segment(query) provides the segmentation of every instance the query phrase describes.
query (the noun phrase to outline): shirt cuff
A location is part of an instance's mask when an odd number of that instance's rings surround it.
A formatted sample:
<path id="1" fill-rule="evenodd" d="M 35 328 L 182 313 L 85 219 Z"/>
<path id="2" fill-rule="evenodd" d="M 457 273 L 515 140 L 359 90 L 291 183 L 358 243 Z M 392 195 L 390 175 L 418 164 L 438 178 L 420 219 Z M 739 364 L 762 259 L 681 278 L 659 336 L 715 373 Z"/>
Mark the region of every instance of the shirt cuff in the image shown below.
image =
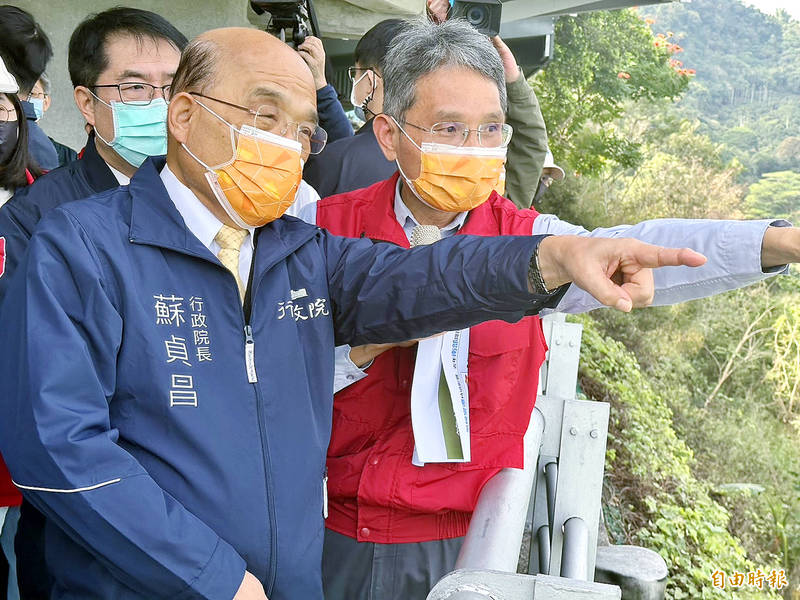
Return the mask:
<path id="1" fill-rule="evenodd" d="M 351 345 L 336 346 L 335 354 L 334 394 L 341 390 L 359 381 L 369 375 L 364 371 L 371 366 L 373 361 L 369 361 L 362 369 L 355 365 L 350 358 Z"/>

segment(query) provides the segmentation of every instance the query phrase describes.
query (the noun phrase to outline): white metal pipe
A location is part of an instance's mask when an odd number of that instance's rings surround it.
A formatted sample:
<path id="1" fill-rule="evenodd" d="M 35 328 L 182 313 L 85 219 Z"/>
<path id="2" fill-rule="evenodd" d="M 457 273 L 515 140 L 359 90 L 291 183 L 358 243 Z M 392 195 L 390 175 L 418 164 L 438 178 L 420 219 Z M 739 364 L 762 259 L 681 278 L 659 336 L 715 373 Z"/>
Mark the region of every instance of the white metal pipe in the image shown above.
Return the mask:
<path id="1" fill-rule="evenodd" d="M 486 569 L 514 573 L 516 572 L 527 512 L 545 423 L 543 415 L 538 408 L 534 408 L 528 428 L 524 437 L 524 469 L 505 468 L 486 483 L 480 495 L 465 539 L 455 565 L 455 569 Z"/>
<path id="2" fill-rule="evenodd" d="M 565 522 L 563 527 L 564 537 L 561 565 L 561 576 L 572 579 L 589 580 L 588 571 L 588 555 L 589 533 L 587 524 L 579 517 L 572 517 Z"/>

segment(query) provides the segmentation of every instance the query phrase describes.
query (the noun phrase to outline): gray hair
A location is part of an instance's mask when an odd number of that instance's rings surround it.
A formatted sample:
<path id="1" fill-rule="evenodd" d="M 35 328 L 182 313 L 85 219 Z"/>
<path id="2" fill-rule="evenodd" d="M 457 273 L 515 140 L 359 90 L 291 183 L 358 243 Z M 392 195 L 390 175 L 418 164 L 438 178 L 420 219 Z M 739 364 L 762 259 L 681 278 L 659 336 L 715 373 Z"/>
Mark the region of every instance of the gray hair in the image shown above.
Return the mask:
<path id="1" fill-rule="evenodd" d="M 400 120 L 416 101 L 416 84 L 420 78 L 441 68 L 450 67 L 465 67 L 471 69 L 496 83 L 504 112 L 507 104 L 504 70 L 500 56 L 488 38 L 476 30 L 463 19 L 449 19 L 438 25 L 424 18 L 408 20 L 406 25 L 394 38 L 386 56 L 382 74 L 384 87 L 383 112 Z"/>
<path id="2" fill-rule="evenodd" d="M 193 91 L 202 93 L 206 91 L 214 81 L 216 76 L 220 52 L 218 45 L 209 40 L 195 38 L 187 44 L 182 52 L 179 64 L 172 82 L 171 95 L 181 92 L 189 92 Z"/>

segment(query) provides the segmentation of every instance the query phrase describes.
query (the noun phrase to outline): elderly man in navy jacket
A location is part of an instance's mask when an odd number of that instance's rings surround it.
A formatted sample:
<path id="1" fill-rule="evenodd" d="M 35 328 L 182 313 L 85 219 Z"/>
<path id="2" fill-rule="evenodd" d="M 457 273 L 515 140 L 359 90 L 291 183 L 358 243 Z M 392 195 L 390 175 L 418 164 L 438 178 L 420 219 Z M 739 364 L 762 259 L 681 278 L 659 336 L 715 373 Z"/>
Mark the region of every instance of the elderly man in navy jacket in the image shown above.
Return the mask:
<path id="1" fill-rule="evenodd" d="M 45 516 L 51 598 L 322 600 L 321 561 L 325 496 L 325 454 L 330 435 L 335 345 L 399 341 L 470 326 L 486 319 L 514 320 L 558 301 L 565 283 L 575 281 L 607 303 L 624 309 L 649 300 L 653 289 L 650 267 L 671 264 L 699 265 L 705 259 L 692 251 L 657 248 L 635 241 L 536 236 L 489 238 L 462 236 L 415 250 L 334 236 L 294 218 L 281 217 L 300 182 L 302 158 L 319 149 L 314 82 L 301 58 L 285 44 L 261 31 L 235 28 L 210 31 L 185 48 L 174 82 L 168 117 L 168 159 L 148 159 L 126 186 L 54 209 L 41 222 L 13 279 L 0 315 L 5 343 L 0 350 L 0 448 L 18 487 Z"/>

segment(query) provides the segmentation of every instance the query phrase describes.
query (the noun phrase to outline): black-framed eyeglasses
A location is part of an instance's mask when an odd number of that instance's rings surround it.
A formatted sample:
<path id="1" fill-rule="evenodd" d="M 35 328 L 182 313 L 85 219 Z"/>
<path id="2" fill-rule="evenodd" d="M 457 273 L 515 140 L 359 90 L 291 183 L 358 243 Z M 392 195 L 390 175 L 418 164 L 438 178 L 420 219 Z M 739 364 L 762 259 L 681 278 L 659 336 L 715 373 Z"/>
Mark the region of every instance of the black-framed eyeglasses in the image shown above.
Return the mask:
<path id="1" fill-rule="evenodd" d="M 424 127 L 404 120 L 404 123 L 429 134 L 434 142 L 461 147 L 467 140 L 471 132 L 475 132 L 480 146 L 485 147 L 506 147 L 509 143 L 513 133 L 513 128 L 506 123 L 494 122 L 480 124 L 476 129 L 470 129 L 466 124 L 458 122 L 442 122 L 436 123 L 430 127 Z"/>
<path id="2" fill-rule="evenodd" d="M 142 82 L 125 82 L 118 84 L 103 84 L 90 86 L 94 88 L 117 88 L 120 101 L 126 104 L 138 104 L 145 103 L 149 104 L 154 98 L 157 90 L 159 90 L 163 98 L 169 102 L 171 91 L 171 84 L 163 86 L 156 86 Z"/>
<path id="3" fill-rule="evenodd" d="M 369 67 L 360 67 L 352 66 L 348 68 L 348 76 L 350 80 L 354 83 L 359 76 L 359 72 L 372 71 L 375 76 L 382 79 L 381 75 L 373 68 Z"/>
<path id="4" fill-rule="evenodd" d="M 244 106 L 202 94 L 198 92 L 189 92 L 190 94 L 214 101 L 247 112 L 253 116 L 253 127 L 286 137 L 291 127 L 294 126 L 294 139 L 299 142 L 306 151 L 313 155 L 318 154 L 324 149 L 327 141 L 327 132 L 318 125 L 312 126 L 290 120 L 280 108 L 266 104 L 259 106 L 257 110 Z"/>

